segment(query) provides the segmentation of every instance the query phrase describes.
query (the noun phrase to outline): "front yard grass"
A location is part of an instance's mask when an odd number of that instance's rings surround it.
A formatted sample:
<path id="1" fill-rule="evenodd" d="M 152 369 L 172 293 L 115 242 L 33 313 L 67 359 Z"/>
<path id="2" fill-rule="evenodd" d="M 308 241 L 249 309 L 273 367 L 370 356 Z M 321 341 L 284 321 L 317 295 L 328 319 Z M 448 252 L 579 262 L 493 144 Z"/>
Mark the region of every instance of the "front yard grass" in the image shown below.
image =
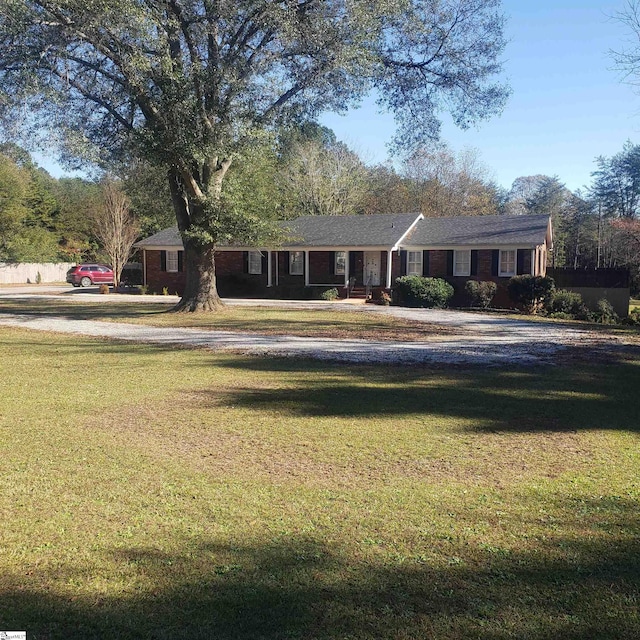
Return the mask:
<path id="1" fill-rule="evenodd" d="M 640 636 L 639 424 L 637 407 L 640 361 L 504 370 L 344 366 L 304 360 L 262 359 L 59 336 L 0 327 L 0 479 L 0 629 L 27 629 L 31 640 L 106 638 L 363 639 L 633 638 Z"/>

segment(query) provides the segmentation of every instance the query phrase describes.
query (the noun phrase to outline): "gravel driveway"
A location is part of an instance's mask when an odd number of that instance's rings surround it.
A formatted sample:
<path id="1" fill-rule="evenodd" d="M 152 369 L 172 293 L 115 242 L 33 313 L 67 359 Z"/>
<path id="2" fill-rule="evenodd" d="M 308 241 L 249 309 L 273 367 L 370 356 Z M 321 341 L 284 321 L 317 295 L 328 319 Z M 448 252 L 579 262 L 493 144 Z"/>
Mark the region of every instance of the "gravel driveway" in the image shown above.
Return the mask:
<path id="1" fill-rule="evenodd" d="M 589 347 L 601 353 L 621 348 L 615 338 L 599 336 L 585 330 L 519 320 L 507 317 L 447 310 L 412 309 L 338 303 L 248 300 L 227 300 L 228 304 L 250 306 L 275 306 L 289 308 L 316 308 L 327 305 L 338 313 L 342 310 L 384 314 L 407 319 L 451 326 L 461 329 L 459 335 L 447 335 L 435 341 L 421 342 L 379 341 L 278 336 L 192 329 L 165 328 L 85 320 L 72 320 L 60 317 L 39 318 L 31 315 L 0 315 L 0 324 L 40 330 L 157 344 L 207 348 L 216 351 L 232 351 L 247 354 L 305 357 L 346 362 L 467 364 L 496 366 L 512 364 L 527 365 L 554 361 L 559 354 L 574 347 Z M 139 302 L 140 296 L 101 296 L 101 301 L 133 299 Z M 86 295 L 96 302 L 96 295 L 78 294 L 74 298 Z M 6 297 L 23 297 L 15 291 Z M 166 297 L 159 297 L 165 302 L 172 302 Z"/>

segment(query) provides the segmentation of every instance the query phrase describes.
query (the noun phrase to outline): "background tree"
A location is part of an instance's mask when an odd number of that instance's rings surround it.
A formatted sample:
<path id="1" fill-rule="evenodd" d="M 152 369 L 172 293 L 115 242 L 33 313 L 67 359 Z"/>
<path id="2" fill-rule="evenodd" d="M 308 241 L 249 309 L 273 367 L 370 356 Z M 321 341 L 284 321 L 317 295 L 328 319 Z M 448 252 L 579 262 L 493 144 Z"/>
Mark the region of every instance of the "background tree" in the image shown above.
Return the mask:
<path id="1" fill-rule="evenodd" d="M 96 211 L 93 217 L 95 233 L 108 257 L 114 273 L 114 286 L 118 288 L 120 281 L 123 267 L 132 255 L 132 247 L 139 235 L 139 224 L 130 211 L 130 204 L 120 185 L 110 179 L 106 179 L 102 186 L 102 205 Z"/>
<path id="2" fill-rule="evenodd" d="M 637 218 L 640 211 L 640 145 L 635 145 L 628 141 L 624 145 L 622 151 L 609 158 L 600 155 L 596 160 L 597 170 L 592 174 L 593 180 L 591 189 L 592 197 L 601 205 L 604 215 L 608 217 Z"/>
<path id="3" fill-rule="evenodd" d="M 35 126 L 55 125 L 70 155 L 78 155 L 88 140 L 104 159 L 142 158 L 167 175 L 175 213 L 185 247 L 186 289 L 178 309 L 214 309 L 220 304 L 215 285 L 214 248 L 221 239 L 245 230 L 244 243 L 255 244 L 264 226 L 254 230 L 233 198 L 224 199 L 225 180 L 233 162 L 252 155 L 243 151 L 255 141 L 257 131 L 272 131 L 281 124 L 309 119 L 326 110 L 344 110 L 375 88 L 380 105 L 394 113 L 398 124 L 397 145 L 411 146 L 439 136 L 439 111 L 447 109 L 462 128 L 500 111 L 509 91 L 494 79 L 501 69 L 499 58 L 504 48 L 503 23 L 498 0 L 353 0 L 309 0 L 284 4 L 261 0 L 249 3 L 202 0 L 159 0 L 153 3 L 124 0 L 5 0 L 0 6 L 0 111 L 7 125 L 18 122 L 26 107 Z"/>
<path id="4" fill-rule="evenodd" d="M 466 149 L 456 154 L 445 145 L 441 145 L 435 149 L 421 147 L 405 158 L 402 169 L 402 175 L 407 179 L 415 209 L 428 217 L 444 217 L 474 215 L 492 215 L 498 212 L 496 192 L 488 177 L 488 170 L 480 160 L 477 149 Z"/>
<path id="5" fill-rule="evenodd" d="M 18 232 L 27 214 L 26 200 L 29 184 L 28 177 L 15 163 L 11 158 L 0 154 L 0 261 L 8 261 L 12 259 L 11 241 Z"/>
<path id="6" fill-rule="evenodd" d="M 419 208 L 414 198 L 409 179 L 400 175 L 395 169 L 392 163 L 375 165 L 367 168 L 367 185 L 363 207 L 364 212 L 371 214 L 406 213 L 419 212 Z"/>
<path id="7" fill-rule="evenodd" d="M 293 215 L 349 215 L 363 212 L 367 185 L 368 172 L 364 164 L 357 154 L 341 142 L 333 142 L 326 144 L 314 139 L 296 141 L 289 150 L 282 172 L 282 178 L 289 206 Z"/>

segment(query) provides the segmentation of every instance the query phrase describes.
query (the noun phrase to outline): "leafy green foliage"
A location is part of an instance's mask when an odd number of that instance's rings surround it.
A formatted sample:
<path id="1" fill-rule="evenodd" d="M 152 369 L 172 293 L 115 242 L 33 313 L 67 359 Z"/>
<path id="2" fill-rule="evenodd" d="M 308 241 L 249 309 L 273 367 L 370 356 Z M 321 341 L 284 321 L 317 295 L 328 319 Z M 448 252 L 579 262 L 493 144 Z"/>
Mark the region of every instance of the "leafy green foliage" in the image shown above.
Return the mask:
<path id="1" fill-rule="evenodd" d="M 54 124 L 69 156 L 124 161 L 132 156 L 144 160 L 168 176 L 172 201 L 190 265 L 208 261 L 201 269 L 188 269 L 184 307 L 210 309 L 219 302 L 214 283 L 213 245 L 249 231 L 248 241 L 272 232 L 268 225 L 257 225 L 255 212 L 246 210 L 238 193 L 224 187 L 232 164 L 239 164 L 255 140 L 281 126 L 312 119 L 323 111 L 343 111 L 375 88 L 381 106 L 395 113 L 399 128 L 396 145 L 410 147 L 438 138 L 440 111 L 447 110 L 463 129 L 500 111 L 509 92 L 496 78 L 501 70 L 500 57 L 505 44 L 498 0 L 445 0 L 435 4 L 425 0 L 277 3 L 266 0 L 245 3 L 174 0 L 162 4 L 124 0 L 13 0 L 0 4 L 0 116 L 8 124 L 40 127 Z M 19 117 L 29 105 L 30 122 Z"/>
<path id="2" fill-rule="evenodd" d="M 490 281 L 482 281 L 468 280 L 465 285 L 465 291 L 470 298 L 471 306 L 478 306 L 486 309 L 489 307 L 497 291 L 497 283 Z"/>
<path id="3" fill-rule="evenodd" d="M 567 318 L 586 319 L 588 315 L 588 311 L 585 306 L 582 297 L 579 293 L 559 289 L 551 292 L 545 304 L 546 311 L 553 317 L 559 317 L 555 314 L 562 314 Z"/>
<path id="4" fill-rule="evenodd" d="M 511 277 L 507 286 L 508 294 L 512 301 L 522 307 L 522 309 L 528 313 L 536 313 L 555 289 L 555 284 L 552 278 L 539 276 L 525 275 Z"/>
<path id="5" fill-rule="evenodd" d="M 595 311 L 591 313 L 591 318 L 598 323 L 607 324 L 616 324 L 619 320 L 619 318 L 610 302 L 604 298 L 597 301 L 597 307 Z"/>
<path id="6" fill-rule="evenodd" d="M 338 299 L 339 295 L 337 288 L 333 287 L 320 292 L 320 299 L 330 301 Z"/>
<path id="7" fill-rule="evenodd" d="M 449 301 L 454 296 L 454 289 L 449 283 L 442 279 L 417 276 L 403 276 L 396 279 L 394 288 L 399 304 L 412 307 L 442 308 L 446 307 Z"/>

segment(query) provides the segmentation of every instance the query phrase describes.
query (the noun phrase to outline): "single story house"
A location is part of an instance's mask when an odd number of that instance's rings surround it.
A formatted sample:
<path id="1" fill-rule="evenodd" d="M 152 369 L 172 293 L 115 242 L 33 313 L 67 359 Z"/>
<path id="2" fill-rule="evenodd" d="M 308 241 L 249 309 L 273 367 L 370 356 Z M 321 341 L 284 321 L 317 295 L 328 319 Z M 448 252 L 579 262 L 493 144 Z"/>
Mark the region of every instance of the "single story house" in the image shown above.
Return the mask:
<path id="1" fill-rule="evenodd" d="M 547 250 L 551 248 L 553 238 L 550 217 L 541 215 L 428 218 L 415 214 L 338 216 L 306 216 L 280 223 L 285 231 L 285 238 L 279 247 L 219 246 L 215 255 L 218 287 L 222 295 L 294 295 L 309 287 L 336 287 L 342 295 L 363 295 L 390 288 L 400 275 L 417 275 L 446 278 L 461 293 L 467 279 L 490 280 L 504 285 L 510 277 L 519 274 L 546 275 Z M 135 244 L 142 251 L 144 282 L 150 290 L 158 292 L 166 287 L 171 293 L 182 293 L 185 280 L 182 257 L 183 245 L 177 228 L 173 226 Z"/>

